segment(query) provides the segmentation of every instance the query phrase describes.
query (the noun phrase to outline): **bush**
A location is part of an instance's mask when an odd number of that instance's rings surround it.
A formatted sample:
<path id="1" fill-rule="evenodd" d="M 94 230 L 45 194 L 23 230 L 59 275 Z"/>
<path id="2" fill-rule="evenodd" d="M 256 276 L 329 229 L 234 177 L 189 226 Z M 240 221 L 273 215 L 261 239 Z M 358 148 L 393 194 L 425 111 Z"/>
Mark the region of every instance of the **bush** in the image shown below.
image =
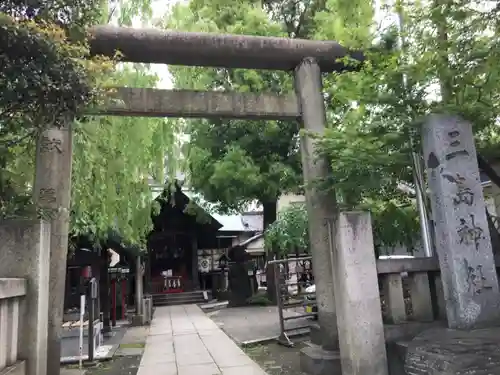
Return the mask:
<path id="1" fill-rule="evenodd" d="M 272 302 L 268 299 L 266 295 L 261 294 L 257 294 L 247 299 L 247 304 L 253 306 L 268 306 L 272 305 Z"/>

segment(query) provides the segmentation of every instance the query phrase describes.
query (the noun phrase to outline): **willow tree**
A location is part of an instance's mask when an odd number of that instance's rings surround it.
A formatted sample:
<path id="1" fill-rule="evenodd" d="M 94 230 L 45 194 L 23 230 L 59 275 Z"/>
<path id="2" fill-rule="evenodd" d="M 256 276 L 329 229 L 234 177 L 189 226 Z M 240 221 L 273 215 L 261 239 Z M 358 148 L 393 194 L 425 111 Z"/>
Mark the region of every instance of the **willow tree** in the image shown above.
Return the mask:
<path id="1" fill-rule="evenodd" d="M 15 1 L 0 4 L 0 63 L 2 95 L 0 99 L 0 162 L 3 168 L 0 176 L 2 205 L 0 209 L 3 217 L 32 215 L 31 204 L 31 189 L 34 172 L 34 141 L 41 130 L 48 126 L 56 126 L 67 118 L 75 118 L 73 167 L 71 231 L 73 235 L 87 235 L 99 242 L 111 228 L 117 230 L 127 242 L 140 243 L 150 228 L 152 203 L 147 177 L 163 178 L 166 156 L 173 153 L 175 126 L 164 119 L 112 117 L 83 117 L 85 110 L 90 106 L 99 104 L 110 86 L 155 87 L 158 80 L 143 64 L 121 66 L 112 61 L 88 58 L 85 29 L 92 24 L 114 22 L 128 26 L 137 18 L 146 21 L 152 17 L 151 0 L 107 1 L 83 1 L 29 2 L 28 7 Z M 176 159 L 170 155 L 170 162 Z"/>
<path id="2" fill-rule="evenodd" d="M 84 235 L 99 240 L 107 236 L 110 229 L 117 231 L 126 243 L 143 244 L 146 235 L 151 229 L 151 211 L 155 208 L 149 183 L 150 179 L 164 182 L 165 160 L 175 160 L 176 142 L 176 123 L 160 118 L 122 117 L 105 116 L 92 118 L 78 124 L 75 130 L 73 171 L 71 228 L 73 236 Z M 136 65 L 124 67 L 115 71 L 110 80 L 113 86 L 144 87 L 155 87 L 159 78 L 142 66 Z"/>

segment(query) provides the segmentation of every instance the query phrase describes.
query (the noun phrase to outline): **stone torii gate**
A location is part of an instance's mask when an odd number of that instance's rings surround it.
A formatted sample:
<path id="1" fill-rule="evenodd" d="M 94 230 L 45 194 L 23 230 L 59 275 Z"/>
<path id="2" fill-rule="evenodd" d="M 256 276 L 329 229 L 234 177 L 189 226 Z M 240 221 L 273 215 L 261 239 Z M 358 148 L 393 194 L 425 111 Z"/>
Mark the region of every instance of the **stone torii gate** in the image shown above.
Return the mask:
<path id="1" fill-rule="evenodd" d="M 294 72 L 296 87 L 295 94 L 277 95 L 265 93 L 200 92 L 184 90 L 166 90 L 135 88 L 118 88 L 116 94 L 120 101 L 94 113 L 106 115 L 132 116 L 185 117 L 300 120 L 305 130 L 319 134 L 324 132 L 326 119 L 322 91 L 321 73 L 350 69 L 338 60 L 347 56 L 360 60 L 364 58 L 360 51 L 349 51 L 334 41 L 316 41 L 282 38 L 181 32 L 101 26 L 91 30 L 90 48 L 93 55 L 113 56 L 117 50 L 123 55 L 123 61 L 142 63 L 158 63 L 175 65 L 278 70 Z M 328 174 L 327 160 L 316 160 L 314 143 L 310 137 L 304 136 L 301 140 L 302 167 L 306 184 L 306 196 L 320 325 L 324 334 L 323 345 L 320 353 L 310 353 L 312 357 L 322 359 L 325 365 L 332 364 L 332 358 L 338 362 L 339 355 L 335 354 L 340 344 L 342 367 L 352 374 L 386 375 L 387 371 L 384 337 L 381 316 L 371 313 L 380 309 L 377 285 L 367 285 L 363 292 L 374 308 L 363 308 L 349 300 L 349 289 L 354 290 L 364 275 L 350 276 L 357 271 L 349 251 L 336 251 L 336 242 L 346 249 L 362 247 L 373 249 L 369 217 L 352 213 L 338 216 L 335 197 L 319 192 L 309 183 Z M 47 129 L 38 142 L 35 199 L 39 206 L 52 209 L 57 213 L 52 220 L 52 231 L 49 314 L 48 374 L 59 374 L 60 336 L 66 262 L 70 195 L 71 165 L 71 126 L 64 129 Z M 338 334 L 334 290 L 346 296 L 337 300 L 342 328 Z M 334 285 L 334 272 L 346 277 Z M 376 339 L 367 341 L 367 335 Z M 336 264 L 331 263 L 335 256 Z M 335 232 L 339 227 L 341 234 Z"/>

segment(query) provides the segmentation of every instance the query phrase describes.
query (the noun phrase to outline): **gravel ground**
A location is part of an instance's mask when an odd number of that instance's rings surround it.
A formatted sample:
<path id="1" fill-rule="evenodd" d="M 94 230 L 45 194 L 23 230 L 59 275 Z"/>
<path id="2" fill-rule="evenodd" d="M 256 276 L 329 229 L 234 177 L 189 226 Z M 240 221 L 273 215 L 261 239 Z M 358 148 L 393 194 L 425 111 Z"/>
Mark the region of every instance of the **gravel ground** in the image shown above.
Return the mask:
<path id="1" fill-rule="evenodd" d="M 294 338 L 295 347 L 291 348 L 285 347 L 274 342 L 245 348 L 243 350 L 269 374 L 267 375 L 307 375 L 300 371 L 300 349 L 305 346 L 304 339 L 301 340 Z"/>
<path id="2" fill-rule="evenodd" d="M 254 306 L 246 306 L 248 307 L 229 308 L 207 313 L 208 316 L 230 337 L 239 345 L 247 341 L 261 340 L 279 336 L 280 329 L 277 306 L 271 306 L 262 307 Z M 289 321 L 285 324 L 287 328 L 300 327 L 308 324 L 310 321 L 304 318 Z M 303 308 L 292 309 L 283 312 L 285 316 L 303 315 Z"/>

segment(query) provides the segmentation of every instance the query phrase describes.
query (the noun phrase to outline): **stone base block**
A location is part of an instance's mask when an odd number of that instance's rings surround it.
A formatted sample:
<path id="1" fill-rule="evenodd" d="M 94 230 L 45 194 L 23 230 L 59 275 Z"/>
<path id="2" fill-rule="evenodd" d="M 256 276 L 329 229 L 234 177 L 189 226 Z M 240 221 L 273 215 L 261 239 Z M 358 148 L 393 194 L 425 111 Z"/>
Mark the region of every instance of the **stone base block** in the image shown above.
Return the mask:
<path id="1" fill-rule="evenodd" d="M 302 349 L 300 353 L 300 367 L 302 372 L 311 375 L 342 375 L 341 366 L 340 353 L 337 351 L 327 351 L 321 348 L 321 346 L 315 345 L 311 345 Z"/>
<path id="2" fill-rule="evenodd" d="M 500 375 L 500 328 L 485 329 L 466 331 L 447 329 L 435 329 L 424 332 L 413 339 L 408 344 L 404 368 L 407 375 L 419 374 L 448 375 Z"/>

